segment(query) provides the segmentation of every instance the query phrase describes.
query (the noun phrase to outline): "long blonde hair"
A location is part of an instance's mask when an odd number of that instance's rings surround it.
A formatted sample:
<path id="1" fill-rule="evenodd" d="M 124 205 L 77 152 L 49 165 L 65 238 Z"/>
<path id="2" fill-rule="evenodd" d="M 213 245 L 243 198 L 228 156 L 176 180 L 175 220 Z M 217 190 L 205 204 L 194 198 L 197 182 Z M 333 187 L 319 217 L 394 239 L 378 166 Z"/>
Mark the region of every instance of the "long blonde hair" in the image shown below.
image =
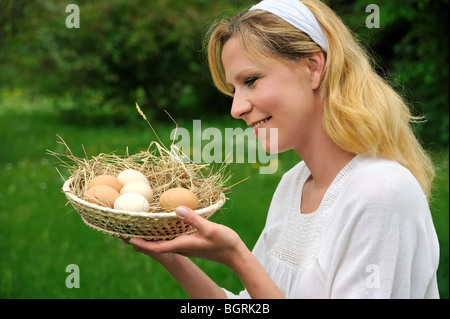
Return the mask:
<path id="1" fill-rule="evenodd" d="M 326 53 L 307 35 L 275 15 L 260 10 L 246 11 L 230 19 L 220 19 L 211 27 L 207 43 L 208 61 L 213 81 L 219 90 L 229 96 L 233 95 L 226 82 L 224 69 L 221 60 L 222 49 L 226 41 L 232 37 L 237 37 L 247 55 L 256 62 L 264 64 L 274 60 L 288 62 L 294 61 L 322 51 L 327 59 L 319 92 L 324 105 L 323 124 L 326 133 L 338 146 L 347 151 L 358 154 L 369 154 L 397 161 L 411 171 L 421 186 L 425 194 L 429 197 L 434 176 L 434 169 L 431 160 L 413 133 L 410 123 L 419 119 L 412 116 L 408 106 L 402 98 L 387 82 L 375 72 L 371 59 L 339 17 L 326 5 L 318 0 L 304 0 L 303 2 L 315 16 L 326 36 L 328 49 Z"/>

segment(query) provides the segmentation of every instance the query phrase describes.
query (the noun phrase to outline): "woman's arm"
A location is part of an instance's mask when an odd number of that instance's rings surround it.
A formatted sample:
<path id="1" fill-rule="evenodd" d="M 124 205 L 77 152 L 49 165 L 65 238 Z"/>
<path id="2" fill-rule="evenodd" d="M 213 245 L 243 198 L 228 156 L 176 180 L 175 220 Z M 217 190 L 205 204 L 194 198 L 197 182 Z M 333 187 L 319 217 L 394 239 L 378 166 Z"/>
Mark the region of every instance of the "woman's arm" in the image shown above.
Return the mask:
<path id="1" fill-rule="evenodd" d="M 225 293 L 205 274 L 191 261 L 182 256 L 203 258 L 221 263 L 233 269 L 241 280 L 251 297 L 259 299 L 266 298 L 285 298 L 281 292 L 268 275 L 262 266 L 245 245 L 236 233 L 228 227 L 205 220 L 189 208 L 179 207 L 176 212 L 186 223 L 196 228 L 199 232 L 195 234 L 178 237 L 170 241 L 147 241 L 140 239 L 129 240 L 136 250 L 147 254 L 158 260 L 158 256 L 165 256 L 165 258 L 159 260 L 163 265 L 174 277 L 192 298 L 201 298 L 205 296 L 209 298 L 220 298 L 225 297 Z M 167 256 L 172 256 L 170 260 Z"/>
<path id="2" fill-rule="evenodd" d="M 180 285 L 191 299 L 227 299 L 225 292 L 208 276 L 196 265 L 188 258 L 180 255 L 174 254 L 174 260 L 169 263 L 161 263 L 164 267 L 174 278 Z"/>
<path id="3" fill-rule="evenodd" d="M 123 239 L 124 242 L 132 245 L 134 250 L 145 254 L 151 257 L 160 263 L 174 278 L 180 285 L 191 299 L 226 299 L 227 297 L 224 291 L 212 280 L 194 263 L 187 257 L 173 253 L 155 253 L 147 248 L 146 245 L 147 241 L 135 238 L 136 239 Z"/>
<path id="4" fill-rule="evenodd" d="M 249 251 L 247 247 L 242 243 L 241 249 L 237 250 L 237 252 L 233 257 L 229 266 L 239 277 L 250 296 L 254 299 L 283 299 L 285 297 L 269 276 L 265 270 L 253 254 L 253 253 Z"/>

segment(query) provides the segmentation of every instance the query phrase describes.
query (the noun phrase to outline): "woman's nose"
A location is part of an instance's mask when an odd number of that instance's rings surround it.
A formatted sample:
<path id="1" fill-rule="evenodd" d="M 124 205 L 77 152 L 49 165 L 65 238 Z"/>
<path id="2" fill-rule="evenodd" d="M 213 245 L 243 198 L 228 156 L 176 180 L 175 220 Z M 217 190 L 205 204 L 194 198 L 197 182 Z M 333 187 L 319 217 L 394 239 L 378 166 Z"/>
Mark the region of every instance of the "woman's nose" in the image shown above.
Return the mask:
<path id="1" fill-rule="evenodd" d="M 252 107 L 252 106 L 251 102 L 247 99 L 235 93 L 232 104 L 231 110 L 231 114 L 233 118 L 240 119 L 247 113 L 251 111 Z"/>

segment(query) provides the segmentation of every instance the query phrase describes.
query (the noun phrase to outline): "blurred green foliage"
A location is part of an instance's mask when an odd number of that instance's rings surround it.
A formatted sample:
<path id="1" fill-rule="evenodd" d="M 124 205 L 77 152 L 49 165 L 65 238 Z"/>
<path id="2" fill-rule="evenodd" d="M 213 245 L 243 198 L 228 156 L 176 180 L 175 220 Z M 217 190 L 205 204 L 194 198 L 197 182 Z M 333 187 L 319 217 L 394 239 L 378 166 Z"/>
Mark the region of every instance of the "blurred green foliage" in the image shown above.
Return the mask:
<path id="1" fill-rule="evenodd" d="M 216 104 L 217 95 L 209 83 L 206 66 L 201 55 L 203 35 L 218 13 L 223 11 L 229 5 L 227 1 L 192 0 L 188 1 L 139 0 L 127 1 L 120 0 L 100 1 L 43 1 L 8 0 L 0 1 L 1 11 L 0 19 L 2 62 L 3 68 L 0 80 L 3 87 L 24 86 L 34 94 L 54 95 L 56 109 L 69 120 L 85 124 L 107 120 L 116 124 L 130 120 L 126 109 L 136 101 L 143 105 L 151 105 L 150 113 L 157 115 L 165 108 L 174 116 L 189 112 L 204 112 Z M 80 11 L 80 29 L 66 27 L 66 7 L 70 2 L 78 4 Z"/>
<path id="2" fill-rule="evenodd" d="M 44 95 L 53 97 L 55 110 L 68 122 L 82 124 L 121 124 L 137 119 L 129 109 L 137 101 L 149 115 L 157 116 L 159 121 L 169 119 L 161 110 L 167 109 L 172 116 L 179 118 L 187 114 L 192 118 L 228 113 L 229 100 L 220 96 L 211 83 L 202 46 L 204 36 L 208 28 L 217 17 L 237 12 L 255 3 L 249 0 L 129 0 L 90 1 L 84 0 L 54 0 L 50 1 L 0 0 L 0 90 L 22 87 L 32 95 Z M 411 102 L 413 114 L 427 117 L 427 123 L 416 128 L 427 146 L 439 148 L 448 146 L 448 0 L 404 0 L 392 1 L 354 0 L 328 0 L 329 5 L 339 14 L 378 62 L 377 69 Z M 66 7 L 71 2 L 80 7 L 80 28 L 67 28 L 65 24 L 67 16 Z M 365 23 L 367 17 L 366 6 L 372 3 L 377 4 L 380 10 L 380 28 L 368 28 Z"/>
<path id="3" fill-rule="evenodd" d="M 120 151 L 127 145 L 132 153 L 146 148 L 153 135 L 134 109 L 134 101 L 138 102 L 162 138 L 168 138 L 174 123 L 158 123 L 169 118 L 161 111 L 166 108 L 179 124 L 184 117 L 188 126 L 192 119 L 201 118 L 207 126 L 224 128 L 239 125 L 226 121 L 230 100 L 221 96 L 212 85 L 202 49 L 202 42 L 209 25 L 219 16 L 232 14 L 257 2 L 248 0 L 118 0 L 98 1 L 76 0 L 0 0 L 0 200 L 0 298 L 185 298 L 184 293 L 170 275 L 155 262 L 134 252 L 120 241 L 88 229 L 70 207 L 64 207 L 66 201 L 60 190 L 62 181 L 54 169 L 53 159 L 45 155 L 45 148 L 54 149 L 57 132 L 74 148 L 76 155 L 83 157 L 81 143 L 90 156 L 103 152 Z M 441 252 L 438 276 L 441 298 L 449 298 L 448 273 L 449 254 L 448 217 L 448 0 L 399 0 L 395 1 L 349 0 L 327 0 L 368 49 L 378 63 L 377 70 L 384 76 L 410 101 L 414 115 L 425 115 L 428 121 L 417 129 L 427 146 L 441 149 L 433 153 L 437 171 L 434 194 L 431 209 L 439 237 Z M 251 175 L 249 180 L 231 192 L 226 210 L 215 218 L 238 232 L 251 249 L 261 232 L 271 196 L 281 175 L 299 160 L 292 152 L 280 154 L 279 162 L 280 168 L 276 174 L 262 176 L 253 164 L 233 164 L 233 184 Z M 195 260 L 219 284 L 236 292 L 242 288 L 239 279 L 225 267 L 208 261 Z M 64 268 L 71 263 L 77 263 L 82 270 L 82 289 L 66 289 Z M 374 2 L 380 7 L 380 29 L 369 29 L 365 26 L 366 6 Z M 65 24 L 67 16 L 66 6 L 73 3 L 80 7 L 80 29 L 68 29 Z M 241 187 L 253 190 L 251 197 Z"/>
<path id="4" fill-rule="evenodd" d="M 410 104 L 413 115 L 425 117 L 426 121 L 415 127 L 425 143 L 430 147 L 437 148 L 448 145 L 449 137 L 449 92 L 448 88 L 449 74 L 448 62 L 449 56 L 448 34 L 449 35 L 448 0 L 398 0 L 394 1 L 384 0 L 379 1 L 367 0 L 350 1 L 342 0 L 331 0 L 332 8 L 341 16 L 372 55 L 377 64 L 377 69 L 381 75 L 388 79 L 397 90 Z M 379 5 L 380 28 L 365 28 L 365 21 L 370 12 L 363 14 L 370 3 Z"/>

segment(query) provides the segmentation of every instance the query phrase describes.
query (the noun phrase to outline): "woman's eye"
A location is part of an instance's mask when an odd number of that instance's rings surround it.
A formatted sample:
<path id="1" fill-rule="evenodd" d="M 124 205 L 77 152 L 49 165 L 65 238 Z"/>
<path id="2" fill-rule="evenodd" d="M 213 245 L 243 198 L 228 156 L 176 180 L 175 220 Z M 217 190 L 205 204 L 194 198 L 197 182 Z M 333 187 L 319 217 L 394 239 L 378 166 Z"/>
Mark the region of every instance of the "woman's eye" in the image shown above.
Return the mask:
<path id="1" fill-rule="evenodd" d="M 251 78 L 247 78 L 244 83 L 248 86 L 249 86 L 249 87 L 253 85 L 254 83 L 258 78 L 259 77 L 249 77 Z"/>

